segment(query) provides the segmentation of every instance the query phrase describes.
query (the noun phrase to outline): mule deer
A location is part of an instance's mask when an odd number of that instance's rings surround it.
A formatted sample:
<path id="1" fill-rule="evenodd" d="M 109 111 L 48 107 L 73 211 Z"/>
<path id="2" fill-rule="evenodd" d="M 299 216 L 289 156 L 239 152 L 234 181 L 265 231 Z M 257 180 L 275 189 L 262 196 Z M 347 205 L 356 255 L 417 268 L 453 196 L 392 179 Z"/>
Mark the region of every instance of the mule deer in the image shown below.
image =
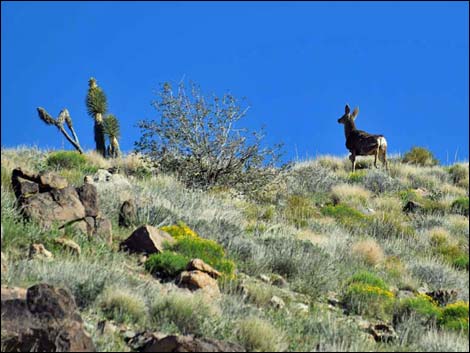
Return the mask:
<path id="1" fill-rule="evenodd" d="M 344 125 L 344 128 L 346 140 L 346 146 L 352 155 L 348 156 L 352 163 L 352 171 L 355 172 L 355 164 L 356 156 L 364 156 L 373 155 L 375 156 L 374 165 L 377 169 L 377 157 L 381 160 L 387 171 L 388 169 L 388 164 L 386 158 L 387 141 L 383 135 L 373 135 L 361 130 L 357 130 L 354 122 L 360 109 L 357 106 L 350 115 L 350 108 L 347 104 L 345 108 L 345 114 L 337 122 Z"/>

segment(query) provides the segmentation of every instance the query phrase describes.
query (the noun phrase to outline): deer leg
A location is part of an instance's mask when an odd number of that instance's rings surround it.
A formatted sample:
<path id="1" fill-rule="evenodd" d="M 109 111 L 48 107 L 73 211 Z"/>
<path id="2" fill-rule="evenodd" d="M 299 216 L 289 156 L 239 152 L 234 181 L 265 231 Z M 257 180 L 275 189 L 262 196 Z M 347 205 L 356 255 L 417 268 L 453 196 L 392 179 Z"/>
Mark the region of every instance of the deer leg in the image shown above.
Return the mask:
<path id="1" fill-rule="evenodd" d="M 375 159 L 374 160 L 374 164 L 375 168 L 379 168 L 377 166 L 377 159 L 379 155 L 379 149 L 378 147 L 376 151 L 375 152 L 375 156 L 374 154 Z"/>
<path id="2" fill-rule="evenodd" d="M 352 172 L 355 172 L 355 153 L 353 152 L 351 152 L 351 156 L 350 154 L 349 159 L 351 160 L 352 164 Z"/>
<path id="3" fill-rule="evenodd" d="M 386 151 L 382 150 L 380 155 L 379 157 L 386 170 L 388 171 L 388 163 L 386 157 Z"/>

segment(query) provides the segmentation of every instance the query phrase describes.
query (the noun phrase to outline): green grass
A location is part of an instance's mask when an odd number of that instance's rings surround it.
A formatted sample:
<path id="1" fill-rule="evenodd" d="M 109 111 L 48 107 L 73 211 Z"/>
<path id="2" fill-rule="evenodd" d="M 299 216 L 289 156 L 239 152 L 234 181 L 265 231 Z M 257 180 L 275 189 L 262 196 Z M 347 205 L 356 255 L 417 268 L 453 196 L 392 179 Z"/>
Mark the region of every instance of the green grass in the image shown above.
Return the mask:
<path id="1" fill-rule="evenodd" d="M 147 271 L 158 276 L 162 278 L 173 278 L 185 269 L 187 265 L 191 258 L 180 254 L 168 251 L 163 252 L 158 254 L 152 254 L 145 263 L 145 267 Z"/>

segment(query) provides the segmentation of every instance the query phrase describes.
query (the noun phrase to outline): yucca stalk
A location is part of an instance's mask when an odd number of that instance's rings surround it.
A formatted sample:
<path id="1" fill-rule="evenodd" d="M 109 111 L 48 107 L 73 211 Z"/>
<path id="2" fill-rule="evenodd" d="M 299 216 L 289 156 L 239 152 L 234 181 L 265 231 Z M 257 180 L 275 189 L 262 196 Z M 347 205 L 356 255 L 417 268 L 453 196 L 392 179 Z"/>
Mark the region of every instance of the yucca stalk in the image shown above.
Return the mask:
<path id="1" fill-rule="evenodd" d="M 108 154 L 113 158 L 120 156 L 120 151 L 119 144 L 118 140 L 120 136 L 120 128 L 118 119 L 114 115 L 110 114 L 106 116 L 103 122 L 105 135 L 107 135 L 109 139 L 110 145 Z"/>
<path id="2" fill-rule="evenodd" d="M 98 87 L 96 79 L 92 78 L 89 79 L 89 86 L 88 93 L 86 99 L 86 104 L 88 113 L 94 120 L 94 136 L 96 147 L 96 151 L 105 157 L 106 157 L 105 134 L 104 135 L 103 116 L 107 110 L 107 101 L 106 96 L 100 87 Z"/>
<path id="3" fill-rule="evenodd" d="M 53 125 L 57 127 L 71 144 L 75 147 L 80 154 L 83 154 L 83 151 L 81 147 L 77 136 L 73 127 L 72 120 L 69 113 L 67 109 L 63 109 L 60 113 L 57 119 L 52 118 L 43 107 L 37 107 L 38 114 L 40 119 L 48 125 Z M 71 132 L 73 136 L 73 138 L 68 134 L 64 127 L 64 121 Z"/>

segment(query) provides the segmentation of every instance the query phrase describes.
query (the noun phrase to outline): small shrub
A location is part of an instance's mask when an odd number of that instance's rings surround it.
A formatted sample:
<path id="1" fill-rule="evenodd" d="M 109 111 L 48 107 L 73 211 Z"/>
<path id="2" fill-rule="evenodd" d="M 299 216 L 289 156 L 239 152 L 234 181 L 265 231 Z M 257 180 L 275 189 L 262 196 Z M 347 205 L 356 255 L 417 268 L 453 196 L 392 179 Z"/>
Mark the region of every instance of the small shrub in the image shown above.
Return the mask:
<path id="1" fill-rule="evenodd" d="M 414 147 L 403 156 L 402 162 L 405 163 L 422 166 L 433 166 L 438 164 L 439 162 L 430 151 L 422 147 Z"/>
<path id="2" fill-rule="evenodd" d="M 361 271 L 352 276 L 349 281 L 350 284 L 354 283 L 358 283 L 365 284 L 377 287 L 381 289 L 387 290 L 389 288 L 386 284 L 381 278 L 374 274 L 370 272 L 366 271 Z"/>
<path id="3" fill-rule="evenodd" d="M 349 181 L 353 183 L 360 183 L 364 180 L 366 173 L 366 171 L 364 170 L 358 170 L 360 171 L 351 172 L 348 176 Z"/>
<path id="4" fill-rule="evenodd" d="M 393 214 L 387 213 L 379 213 L 375 214 L 369 218 L 368 231 L 371 236 L 378 238 L 408 237 L 411 237 L 415 235 L 415 229 L 404 220 L 402 215 Z"/>
<path id="5" fill-rule="evenodd" d="M 207 326 L 220 315 L 218 308 L 212 304 L 206 297 L 196 294 L 188 294 L 175 292 L 160 296 L 160 294 L 151 305 L 150 314 L 153 324 L 163 331 L 174 331 L 171 333 L 180 333 L 185 335 L 189 334 L 202 335 Z"/>
<path id="6" fill-rule="evenodd" d="M 296 195 L 291 195 L 287 200 L 287 206 L 285 210 L 285 216 L 287 221 L 299 228 L 307 226 L 308 220 L 317 214 L 316 210 L 310 199 L 302 196 Z"/>
<path id="7" fill-rule="evenodd" d="M 356 242 L 352 247 L 352 253 L 366 263 L 371 266 L 375 266 L 382 262 L 384 258 L 384 254 L 382 249 L 378 243 L 374 240 L 370 239 Z"/>
<path id="8" fill-rule="evenodd" d="M 456 258 L 452 260 L 452 265 L 455 267 L 460 270 L 465 270 L 469 271 L 469 258 L 468 254 L 461 254 Z"/>
<path id="9" fill-rule="evenodd" d="M 383 319 L 387 319 L 392 311 L 394 300 L 394 294 L 388 290 L 380 288 L 380 287 L 362 283 L 355 283 L 350 284 L 343 295 L 342 299 L 346 308 L 356 314 L 379 318 Z"/>
<path id="10" fill-rule="evenodd" d="M 147 314 L 144 299 L 137 296 L 133 293 L 123 290 L 115 288 L 109 288 L 103 292 L 101 301 L 100 302 L 100 307 L 106 317 L 120 323 L 140 323 L 145 319 Z"/>
<path id="11" fill-rule="evenodd" d="M 237 335 L 239 340 L 244 344 L 248 351 L 271 352 L 282 351 L 285 347 L 283 333 L 273 326 L 267 321 L 254 317 L 250 317 L 243 320 L 238 323 L 238 330 Z"/>
<path id="12" fill-rule="evenodd" d="M 85 169 L 88 165 L 85 155 L 79 153 L 74 151 L 56 151 L 58 152 L 53 152 L 47 157 L 46 164 L 50 167 L 57 169 Z"/>
<path id="13" fill-rule="evenodd" d="M 362 213 L 348 206 L 342 204 L 334 205 L 328 205 L 322 208 L 321 212 L 323 215 L 335 218 L 342 223 L 348 224 L 350 222 L 356 222 L 361 223 L 367 218 Z"/>
<path id="14" fill-rule="evenodd" d="M 452 204 L 451 207 L 452 212 L 455 213 L 463 215 L 468 217 L 469 215 L 469 198 L 467 197 L 457 198 Z"/>
<path id="15" fill-rule="evenodd" d="M 438 322 L 441 327 L 452 330 L 461 330 L 468 333 L 469 327 L 469 302 L 458 301 L 457 303 L 449 304 L 443 309 L 442 314 Z"/>
<path id="16" fill-rule="evenodd" d="M 172 278 L 176 276 L 185 269 L 188 263 L 191 259 L 183 255 L 168 251 L 163 252 L 158 254 L 152 254 L 145 263 L 145 269 L 149 272 L 156 275 L 157 277 L 166 278 Z"/>
<path id="17" fill-rule="evenodd" d="M 358 185 L 342 184 L 338 184 L 340 185 L 333 186 L 331 191 L 333 200 L 337 203 L 341 203 L 349 205 L 353 207 L 365 206 L 370 198 L 371 194 L 370 191 L 367 190 Z"/>
<path id="18" fill-rule="evenodd" d="M 174 225 L 161 227 L 161 231 L 162 230 L 168 233 L 174 238 L 178 240 L 187 237 L 197 238 L 198 237 L 197 233 L 187 226 L 184 222 L 181 221 L 177 223 L 179 224 Z"/>
<path id="19" fill-rule="evenodd" d="M 449 173 L 454 184 L 459 184 L 464 180 L 469 178 L 469 171 L 468 167 L 464 167 L 464 166 L 460 164 L 456 164 L 449 168 Z"/>
<path id="20" fill-rule="evenodd" d="M 435 324 L 441 315 L 441 311 L 436 302 L 432 300 L 432 298 L 424 294 L 418 294 L 417 296 L 410 298 L 406 298 L 400 301 L 397 305 L 394 315 L 394 323 L 400 322 L 412 316 L 420 321 L 422 324 L 429 325 Z"/>

